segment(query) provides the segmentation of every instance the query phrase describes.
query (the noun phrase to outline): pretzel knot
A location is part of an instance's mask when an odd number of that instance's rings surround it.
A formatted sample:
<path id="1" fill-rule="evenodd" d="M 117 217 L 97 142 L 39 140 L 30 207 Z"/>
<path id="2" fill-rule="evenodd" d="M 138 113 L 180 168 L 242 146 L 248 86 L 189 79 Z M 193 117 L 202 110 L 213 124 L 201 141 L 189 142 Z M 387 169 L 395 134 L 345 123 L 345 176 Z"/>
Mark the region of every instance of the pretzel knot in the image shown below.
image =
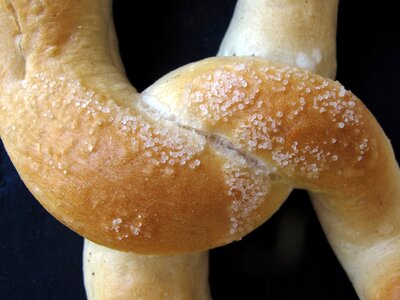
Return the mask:
<path id="1" fill-rule="evenodd" d="M 331 244 L 345 246 L 338 254 L 345 253 L 347 247 L 363 247 L 377 240 L 389 239 L 394 244 L 398 244 L 399 223 L 398 219 L 399 171 L 389 142 L 377 122 L 360 100 L 339 83 L 304 70 L 255 58 L 211 58 L 182 67 L 162 78 L 140 94 L 127 81 L 113 47 L 114 39 L 109 13 L 102 10 L 102 5 L 89 1 L 72 5 L 54 4 L 46 8 L 38 2 L 33 5 L 23 5 L 17 10 L 6 1 L 1 1 L 2 10 L 15 16 L 11 19 L 2 12 L 0 19 L 7 29 L 3 33 L 5 45 L 0 52 L 5 58 L 1 67 L 0 131 L 3 142 L 20 175 L 30 190 L 48 211 L 69 227 L 92 241 L 111 248 L 153 254 L 181 253 L 209 249 L 241 238 L 268 219 L 280 206 L 294 188 L 307 189 L 317 211 L 327 211 L 321 218 L 326 232 L 340 237 Z"/>

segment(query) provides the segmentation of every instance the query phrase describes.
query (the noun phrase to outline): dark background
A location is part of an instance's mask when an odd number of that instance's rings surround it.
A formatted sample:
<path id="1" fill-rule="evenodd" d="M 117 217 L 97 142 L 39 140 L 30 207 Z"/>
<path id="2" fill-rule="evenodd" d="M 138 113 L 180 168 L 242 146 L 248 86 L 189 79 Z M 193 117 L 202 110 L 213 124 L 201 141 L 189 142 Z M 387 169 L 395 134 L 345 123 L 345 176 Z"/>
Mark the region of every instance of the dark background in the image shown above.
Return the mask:
<path id="1" fill-rule="evenodd" d="M 213 299 L 357 299 L 355 292 L 329 246 L 325 238 L 305 192 L 296 190 L 279 211 L 265 224 L 239 242 L 211 251 L 210 262 L 210 281 Z M 24 186 L 0 143 L 0 299 L 85 299 L 81 268 L 82 238 L 63 226 L 50 216 L 34 199 Z M 215 55 L 233 12 L 235 0 L 204 0 L 144 1 L 127 1 L 115 0 L 114 9 L 122 56 L 130 81 L 141 91 L 164 74 L 184 64 L 207 57 Z M 398 159 L 400 154 L 399 116 L 400 29 L 395 0 L 363 2 L 343 0 L 340 5 L 338 23 L 338 80 L 360 97 L 376 117 L 391 140 Z M 127 4 L 137 2 L 141 4 Z"/>

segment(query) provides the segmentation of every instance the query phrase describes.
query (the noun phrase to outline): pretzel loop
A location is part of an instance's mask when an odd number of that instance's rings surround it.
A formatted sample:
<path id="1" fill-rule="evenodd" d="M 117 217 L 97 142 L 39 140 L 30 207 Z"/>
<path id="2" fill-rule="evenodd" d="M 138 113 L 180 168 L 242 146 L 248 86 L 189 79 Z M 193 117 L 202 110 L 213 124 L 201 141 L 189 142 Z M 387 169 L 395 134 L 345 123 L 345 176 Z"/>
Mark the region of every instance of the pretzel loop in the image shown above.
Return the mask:
<path id="1" fill-rule="evenodd" d="M 330 240 L 341 261 L 348 266 L 348 271 L 361 295 L 377 293 L 382 290 L 393 294 L 398 282 L 398 264 L 387 266 L 384 274 L 359 276 L 359 272 L 366 274 L 384 260 L 378 255 L 368 264 L 366 254 L 385 247 L 391 260 L 399 261 L 395 249 L 399 248 L 399 169 L 389 142 L 379 125 L 360 100 L 338 83 L 307 71 L 254 58 L 211 58 L 185 66 L 163 77 L 141 94 L 137 93 L 124 76 L 115 45 L 116 40 L 110 13 L 110 1 L 4 1 L 0 2 L 1 36 L 5 38 L 0 53 L 4 58 L 0 67 L 2 97 L 0 101 L 0 134 L 8 153 L 22 178 L 30 190 L 46 209 L 66 225 L 92 241 L 116 249 L 159 254 L 187 252 L 209 249 L 239 239 L 269 218 L 281 205 L 294 187 L 308 190 Z M 377 292 L 363 289 L 365 282 L 376 281 Z M 395 279 L 388 282 L 387 274 Z"/>

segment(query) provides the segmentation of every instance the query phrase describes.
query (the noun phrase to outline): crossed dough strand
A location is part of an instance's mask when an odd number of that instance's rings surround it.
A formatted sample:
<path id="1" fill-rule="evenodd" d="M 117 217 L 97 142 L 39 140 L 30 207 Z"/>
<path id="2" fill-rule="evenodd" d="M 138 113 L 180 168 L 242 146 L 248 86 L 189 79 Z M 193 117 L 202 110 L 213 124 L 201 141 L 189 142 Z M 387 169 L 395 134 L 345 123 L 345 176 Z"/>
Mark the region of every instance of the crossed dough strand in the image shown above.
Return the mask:
<path id="1" fill-rule="evenodd" d="M 193 252 L 219 246 L 240 238 L 261 224 L 277 210 L 294 187 L 308 190 L 330 241 L 362 299 L 390 299 L 399 294 L 399 219 L 399 169 L 389 142 L 374 118 L 360 101 L 338 83 L 306 71 L 254 58 L 210 58 L 181 68 L 165 76 L 140 95 L 128 82 L 121 71 L 117 57 L 108 1 L 52 2 L 1 1 L 0 19 L 3 44 L 0 49 L 3 60 L 1 67 L 0 134 L 9 155 L 26 185 L 47 210 L 69 227 L 97 243 L 116 249 L 157 254 Z"/>
<path id="2" fill-rule="evenodd" d="M 336 70 L 335 39 L 337 7 L 337 0 L 327 1 L 310 1 L 306 4 L 299 1 L 295 5 L 281 1 L 279 5 L 272 1 L 239 0 L 236 6 L 235 13 L 220 49 L 219 56 L 240 56 L 251 55 L 288 63 L 299 65 L 308 69 L 333 76 Z M 208 286 L 208 252 L 201 252 L 190 255 L 155 256 L 143 256 L 132 252 L 126 253 L 101 246 L 85 239 L 83 259 L 85 286 L 89 299 L 134 299 L 144 297 L 151 299 L 169 298 L 196 299 L 211 299 L 210 292 Z"/>

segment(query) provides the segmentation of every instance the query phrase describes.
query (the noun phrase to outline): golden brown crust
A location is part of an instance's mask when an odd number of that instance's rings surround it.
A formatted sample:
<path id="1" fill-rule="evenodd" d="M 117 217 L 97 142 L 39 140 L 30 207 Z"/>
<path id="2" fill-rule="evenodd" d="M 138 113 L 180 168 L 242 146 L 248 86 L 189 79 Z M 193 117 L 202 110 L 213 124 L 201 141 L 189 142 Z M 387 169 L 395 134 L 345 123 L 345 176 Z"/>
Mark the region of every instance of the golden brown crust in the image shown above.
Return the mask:
<path id="1" fill-rule="evenodd" d="M 126 80 L 116 54 L 109 1 L 4 1 L 0 2 L 1 65 L 0 134 L 8 152 L 22 178 L 43 206 L 65 224 L 82 235 L 100 244 L 116 249 L 158 254 L 186 252 L 211 248 L 240 238 L 270 217 L 279 207 L 293 188 L 303 188 L 309 191 L 324 228 L 334 249 L 345 266 L 359 293 L 367 298 L 374 294 L 397 297 L 398 291 L 397 269 L 388 275 L 369 271 L 388 249 L 385 242 L 400 236 L 399 171 L 390 144 L 376 121 L 361 102 L 338 83 L 306 71 L 253 58 L 212 58 L 183 67 L 167 75 L 140 95 Z"/>
<path id="2" fill-rule="evenodd" d="M 249 169 L 239 156 L 233 153 L 225 157 L 207 142 L 205 137 L 189 129 L 179 128 L 174 122 L 157 120 L 152 116 L 139 111 L 139 107 L 131 101 L 139 97 L 113 65 L 109 52 L 95 51 L 105 38 L 93 33 L 93 26 L 97 24 L 90 15 L 98 17 L 106 15 L 92 10 L 85 16 L 90 20 L 90 24 L 81 19 L 67 22 L 60 35 L 64 36 L 66 31 L 71 35 L 69 39 L 53 37 L 54 32 L 39 24 L 20 25 L 23 35 L 25 53 L 30 52 L 26 61 L 26 71 L 23 81 L 18 78 L 5 90 L 1 108 L 1 134 L 10 156 L 30 190 L 48 210 L 69 227 L 97 242 L 114 248 L 157 253 L 179 252 L 210 248 L 239 238 L 263 221 L 262 215 L 271 215 L 279 206 L 290 190 L 286 184 L 278 183 L 270 189 L 273 193 L 269 205 L 263 204 L 260 195 L 266 195 L 264 182 L 269 182 L 269 174 Z M 227 180 L 239 182 L 246 188 L 254 184 L 259 185 L 247 197 L 255 197 L 258 203 L 250 209 L 246 203 L 234 204 L 248 210 L 242 220 L 232 222 L 233 204 L 238 195 L 228 195 Z M 52 18 L 55 12 L 59 23 L 78 9 L 85 10 L 87 6 L 58 9 L 52 1 L 38 18 Z M 47 52 L 40 48 L 30 48 L 33 39 L 42 46 L 52 44 L 58 51 Z M 16 9 L 21 4 L 19 22 L 23 23 L 26 4 L 16 3 Z M 72 56 L 77 49 L 81 50 L 80 61 L 71 61 Z M 231 161 L 233 166 L 227 175 L 222 166 Z M 245 173 L 236 178 L 232 177 L 240 172 Z M 40 35 L 34 34 L 41 28 Z"/>
<path id="3" fill-rule="evenodd" d="M 374 291 L 370 293 L 373 295 L 369 298 L 375 300 L 385 299 L 390 300 L 395 300 L 400 299 L 400 277 L 399 273 L 397 273 L 393 276 L 386 274 L 380 278 L 380 282 L 377 284 L 373 285 L 370 286 L 374 288 Z M 376 286 L 379 286 L 379 283 L 382 285 L 380 290 L 377 289 Z"/>
<path id="4" fill-rule="evenodd" d="M 276 173 L 295 188 L 304 188 L 315 194 L 319 194 L 340 208 L 342 215 L 362 232 L 368 228 L 373 228 L 388 214 L 394 203 L 390 201 L 377 205 L 376 198 L 386 194 L 390 185 L 399 185 L 393 174 L 398 170 L 390 145 L 376 121 L 361 102 L 351 93 L 338 83 L 298 69 L 254 59 L 224 59 L 219 58 L 205 61 L 188 67 L 187 78 L 182 70 L 178 70 L 162 79 L 144 93 L 144 98 L 149 104 L 158 100 L 165 111 L 178 115 L 181 121 L 202 131 L 225 136 L 239 150 L 256 156 L 277 168 Z M 235 94 L 244 93 L 245 97 L 235 101 Z M 382 176 L 375 177 L 368 174 L 382 174 Z M 374 185 L 378 187 L 372 191 L 369 187 Z M 195 71 L 202 69 L 201 74 Z M 388 178 L 387 172 L 392 175 Z M 364 208 L 360 209 L 361 202 Z"/>
<path id="5" fill-rule="evenodd" d="M 279 207 L 294 186 L 340 198 L 353 198 L 369 185 L 371 180 L 366 174 L 379 171 L 378 157 L 388 154 L 390 148 L 376 122 L 359 100 L 337 83 L 301 70 L 250 58 L 217 58 L 205 60 L 182 68 L 168 75 L 145 92 L 143 101 L 118 70 L 106 45 L 109 41 L 102 19 L 109 20 L 106 1 L 100 4 L 60 5 L 57 1 L 49 3 L 35 16 L 27 10 L 28 5 L 17 1 L 14 5 L 22 37 L 21 49 L 26 58 L 24 79 L 15 78 L 13 84 L 5 87 L 1 105 L 1 135 L 10 156 L 30 190 L 47 209 L 69 227 L 96 242 L 113 248 L 148 253 L 171 253 L 207 249 L 238 239 L 270 217 Z M 364 213 L 369 218 L 372 210 Z"/>
<path id="6" fill-rule="evenodd" d="M 168 102 L 179 117 L 180 126 L 169 120 L 155 119 L 154 115 L 139 111 L 140 106 L 124 108 L 109 99 L 118 99 L 118 94 L 104 95 L 101 88 L 86 87 L 83 80 L 75 79 L 69 74 L 48 78 L 48 72 L 38 72 L 31 78 L 27 76 L 8 103 L 4 104 L 2 135 L 10 155 L 28 186 L 45 207 L 70 227 L 93 240 L 114 248 L 147 252 L 179 252 L 214 247 L 238 238 L 260 224 L 276 210 L 292 187 L 301 187 L 339 197 L 342 190 L 350 197 L 369 184 L 364 172 L 367 167 L 377 170 L 376 157 L 387 142 L 374 127 L 375 121 L 360 102 L 340 85 L 303 71 L 249 58 L 238 59 L 221 58 L 206 60 L 180 69 L 159 82 L 145 93 L 145 99 L 154 98 Z M 218 105 L 229 107 L 225 112 L 209 99 L 205 102 L 213 116 L 202 114 L 199 110 L 202 102 L 188 102 L 196 95 L 209 92 L 201 89 L 202 85 L 213 86 L 219 73 L 231 75 L 231 80 L 220 82 L 215 93 L 226 93 Z M 236 90 L 228 87 L 236 84 L 240 84 L 238 101 L 229 104 Z M 232 221 L 232 211 L 240 209 L 246 211 L 245 216 Z M 354 182 L 350 188 L 338 190 L 350 181 Z M 189 123 L 197 115 L 199 126 Z M 280 180 L 271 180 L 271 173 L 279 175 Z M 219 145 L 217 135 L 224 136 Z M 230 145 L 223 145 L 225 139 L 229 140 Z M 257 217 L 254 222 L 246 219 Z M 330 93 L 329 100 L 323 97 Z M 183 112 L 179 107 L 188 108 Z"/>

